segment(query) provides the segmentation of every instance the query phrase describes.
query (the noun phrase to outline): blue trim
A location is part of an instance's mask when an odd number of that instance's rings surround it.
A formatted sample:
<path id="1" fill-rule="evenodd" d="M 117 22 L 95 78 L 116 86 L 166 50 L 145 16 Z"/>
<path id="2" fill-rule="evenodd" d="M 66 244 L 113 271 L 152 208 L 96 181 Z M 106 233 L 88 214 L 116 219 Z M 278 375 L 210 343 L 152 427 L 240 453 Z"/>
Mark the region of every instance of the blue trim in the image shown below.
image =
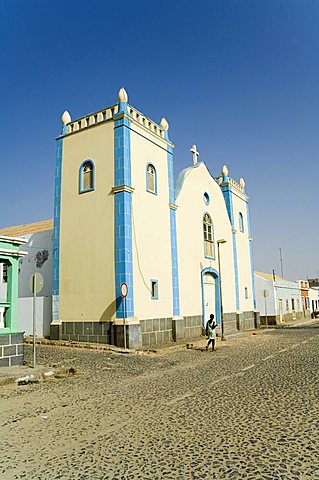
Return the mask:
<path id="1" fill-rule="evenodd" d="M 91 191 L 93 191 L 95 188 L 95 166 L 94 162 L 90 159 L 87 159 L 83 161 L 79 169 L 79 194 L 85 193 Z M 83 189 L 83 168 L 85 163 L 91 163 L 92 167 L 92 182 L 93 186 L 87 189 Z"/>
<path id="2" fill-rule="evenodd" d="M 173 161 L 173 147 L 168 146 L 167 149 L 168 170 L 169 193 L 169 203 L 174 204 L 175 202 L 175 195 L 174 182 Z"/>
<path id="3" fill-rule="evenodd" d="M 223 184 L 221 184 L 221 188 L 224 198 L 228 214 L 231 224 L 233 230 L 235 229 L 234 220 L 233 206 L 232 199 L 232 192 L 230 187 L 228 183 L 226 183 L 225 178 L 228 182 L 228 177 L 224 177 Z M 238 275 L 238 265 L 237 252 L 236 237 L 234 231 L 232 232 L 233 246 L 234 267 L 235 277 L 235 281 L 236 303 L 236 310 L 240 310 L 239 284 Z"/>
<path id="4" fill-rule="evenodd" d="M 240 211 L 238 215 L 239 224 L 239 228 L 240 232 L 244 233 L 244 220 L 243 215 Z"/>
<path id="5" fill-rule="evenodd" d="M 203 238 L 204 257 L 208 259 L 212 259 L 215 260 L 215 245 L 214 232 L 214 228 L 213 224 L 212 217 L 208 211 L 204 212 L 202 219 Z M 206 214 L 209 216 L 212 222 L 212 228 L 213 252 L 213 256 L 210 256 L 206 255 L 205 249 L 205 245 L 204 228 L 204 218 Z"/>
<path id="6" fill-rule="evenodd" d="M 176 227 L 176 211 L 171 208 L 170 211 L 170 222 L 171 244 L 172 271 L 172 282 L 173 304 L 173 316 L 179 316 L 180 314 L 179 286 L 178 260 L 177 250 Z"/>
<path id="7" fill-rule="evenodd" d="M 125 116 L 115 120 L 114 133 L 114 186 L 116 187 L 125 185 L 131 187 L 131 161 L 130 156 L 131 152 L 130 141 L 130 121 Z"/>
<path id="8" fill-rule="evenodd" d="M 174 208 L 170 208 L 170 226 L 171 248 L 172 270 L 172 284 L 173 316 L 179 316 L 180 314 L 179 284 L 178 259 L 177 243 L 176 220 L 176 211 Z M 169 146 L 167 148 L 168 174 L 169 192 L 169 202 L 172 206 L 175 204 L 175 191 L 174 186 L 173 163 L 173 147 Z"/>
<path id="9" fill-rule="evenodd" d="M 157 171 L 153 163 L 149 162 L 146 166 L 146 191 L 149 193 L 156 195 L 158 194 L 157 191 Z M 151 166 L 152 166 L 154 170 L 155 174 L 154 176 L 155 180 L 155 191 L 149 190 L 148 187 L 148 167 Z"/>
<path id="10" fill-rule="evenodd" d="M 119 102 L 118 105 L 118 110 L 117 114 L 114 115 L 117 115 L 121 113 L 125 113 L 128 114 L 127 109 L 127 104 L 128 106 L 127 102 Z"/>
<path id="11" fill-rule="evenodd" d="M 220 280 L 219 273 L 214 269 L 209 267 L 202 270 L 201 274 L 201 278 L 202 300 L 202 319 L 204 328 L 206 326 L 205 317 L 205 309 L 204 286 L 204 276 L 206 273 L 210 273 L 214 276 L 215 280 L 215 311 L 216 315 L 215 316 L 216 321 L 220 326 L 221 324 L 221 313 L 220 294 L 220 290 L 219 286 L 220 284 Z"/>
<path id="12" fill-rule="evenodd" d="M 254 268 L 253 247 L 253 243 L 251 237 L 251 232 L 250 217 L 249 206 L 247 202 L 246 206 L 247 218 L 247 223 L 249 242 L 250 257 L 251 273 L 252 285 L 253 295 L 253 299 L 254 309 L 256 309 L 257 308 L 256 295 L 255 281 L 254 272 Z"/>
<path id="13" fill-rule="evenodd" d="M 61 200 L 61 189 L 62 167 L 62 160 L 63 140 L 59 138 L 56 142 L 55 174 L 54 206 L 54 220 L 53 237 L 52 282 L 52 320 L 59 320 L 59 275 L 60 241 L 60 222 Z"/>
<path id="14" fill-rule="evenodd" d="M 115 223 L 114 227 L 115 255 L 115 278 L 116 300 L 116 318 L 123 318 L 125 313 L 127 317 L 134 317 L 134 296 L 133 273 L 132 223 L 132 196 L 131 192 L 125 191 L 114 192 Z M 123 117 L 115 121 L 114 132 L 114 180 L 115 186 L 131 186 L 131 162 L 130 137 L 129 120 Z M 124 313 L 124 303 L 120 291 L 120 286 L 124 281 L 128 286 L 128 294 L 126 298 L 126 309 Z"/>
<path id="15" fill-rule="evenodd" d="M 158 295 L 158 280 L 156 279 L 151 279 L 150 282 L 151 298 L 151 299 L 156 300 L 159 298 Z M 153 290 L 152 288 L 154 282 L 156 285 L 156 290 L 157 294 L 153 296 Z"/>

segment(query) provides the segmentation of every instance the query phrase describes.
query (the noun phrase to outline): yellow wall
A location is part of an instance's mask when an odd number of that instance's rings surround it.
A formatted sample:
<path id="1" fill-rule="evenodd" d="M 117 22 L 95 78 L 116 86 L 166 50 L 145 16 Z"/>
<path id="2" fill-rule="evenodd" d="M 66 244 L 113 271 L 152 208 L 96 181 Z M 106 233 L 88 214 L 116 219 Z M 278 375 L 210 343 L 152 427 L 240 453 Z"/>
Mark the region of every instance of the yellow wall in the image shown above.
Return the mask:
<path id="1" fill-rule="evenodd" d="M 115 309 L 114 299 L 115 293 L 114 240 L 114 197 L 111 191 L 114 179 L 114 143 L 113 122 L 107 122 L 92 128 L 65 137 L 63 141 L 61 204 L 60 247 L 60 321 L 78 321 L 109 320 L 114 317 Z M 95 165 L 95 191 L 79 194 L 79 168 L 85 159 L 91 159 Z"/>
<path id="2" fill-rule="evenodd" d="M 172 277 L 170 231 L 169 195 L 167 149 L 166 143 L 156 136 L 151 134 L 140 126 L 132 122 L 131 143 L 132 186 L 135 190 L 132 197 L 133 220 L 132 224 L 133 232 L 133 263 L 135 316 L 140 319 L 167 317 L 172 316 Z M 157 196 L 146 191 L 146 167 L 148 163 L 152 163 L 156 169 L 157 175 Z M 159 299 L 155 300 L 151 299 L 150 286 L 151 279 L 158 279 Z"/>
<path id="3" fill-rule="evenodd" d="M 191 168 L 187 174 L 181 192 L 176 200 L 177 208 L 177 234 L 178 254 L 181 315 L 202 315 L 202 305 L 201 274 L 202 270 L 209 267 L 218 271 L 217 248 L 216 239 L 224 239 L 228 242 L 220 245 L 220 252 L 222 276 L 222 283 L 223 305 L 225 313 L 236 311 L 234 271 L 232 237 L 232 231 L 223 196 L 219 186 L 211 176 L 204 163 L 200 163 L 197 167 Z M 213 221 L 215 245 L 215 260 L 205 258 L 204 251 L 203 228 L 203 216 L 205 212 L 209 213 Z M 203 196 L 206 191 L 211 199 L 208 207 L 204 202 Z"/>

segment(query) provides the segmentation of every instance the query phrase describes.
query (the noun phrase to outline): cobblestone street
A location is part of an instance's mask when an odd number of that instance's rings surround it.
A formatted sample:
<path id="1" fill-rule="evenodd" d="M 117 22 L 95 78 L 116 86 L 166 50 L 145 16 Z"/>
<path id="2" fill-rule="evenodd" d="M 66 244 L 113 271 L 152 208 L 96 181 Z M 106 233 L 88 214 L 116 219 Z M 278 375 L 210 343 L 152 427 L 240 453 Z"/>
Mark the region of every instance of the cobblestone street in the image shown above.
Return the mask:
<path id="1" fill-rule="evenodd" d="M 0 479 L 79 479 L 83 480 L 108 479 L 177 479 L 252 479 L 319 479 L 319 425 L 318 414 L 319 370 L 319 325 L 271 330 L 226 341 L 222 345 L 218 339 L 217 351 L 213 352 L 198 348 L 176 352 L 138 355 L 128 355 L 99 351 L 60 347 L 42 346 L 38 348 L 38 363 L 47 365 L 62 364 L 75 367 L 78 373 L 73 377 L 57 379 L 31 385 L 0 388 L 0 436 L 1 440 Z M 27 351 L 30 359 L 30 346 Z"/>

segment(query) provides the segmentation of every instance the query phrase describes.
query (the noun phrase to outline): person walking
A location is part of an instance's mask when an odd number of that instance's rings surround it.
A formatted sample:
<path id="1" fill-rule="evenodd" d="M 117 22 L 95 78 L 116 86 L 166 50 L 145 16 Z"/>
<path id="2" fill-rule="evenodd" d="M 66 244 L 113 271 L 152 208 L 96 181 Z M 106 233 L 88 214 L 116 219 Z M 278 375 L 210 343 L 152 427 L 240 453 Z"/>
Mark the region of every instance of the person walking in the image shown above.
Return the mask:
<path id="1" fill-rule="evenodd" d="M 215 346 L 216 340 L 216 329 L 218 325 L 214 319 L 214 315 L 212 314 L 211 314 L 206 326 L 206 334 L 208 338 L 208 342 L 206 347 L 206 351 L 208 351 L 209 345 L 212 344 L 212 351 L 214 351 L 216 350 Z"/>

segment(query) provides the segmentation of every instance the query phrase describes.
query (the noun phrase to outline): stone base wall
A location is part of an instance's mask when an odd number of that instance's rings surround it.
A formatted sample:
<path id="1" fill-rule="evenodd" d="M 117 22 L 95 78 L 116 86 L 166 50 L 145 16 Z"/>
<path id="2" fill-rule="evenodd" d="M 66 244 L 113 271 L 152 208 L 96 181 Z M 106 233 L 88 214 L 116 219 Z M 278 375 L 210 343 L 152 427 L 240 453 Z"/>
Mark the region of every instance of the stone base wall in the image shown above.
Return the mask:
<path id="1" fill-rule="evenodd" d="M 130 348 L 138 348 L 144 346 L 165 344 L 175 341 L 180 341 L 198 338 L 205 335 L 205 330 L 202 323 L 202 315 L 195 316 L 175 317 L 148 319 L 139 320 L 141 322 L 134 324 L 126 325 L 126 345 Z M 123 329 L 123 325 L 110 322 L 62 322 L 61 325 L 55 324 L 51 324 L 51 339 L 81 342 L 109 344 L 123 347 L 124 343 Z M 235 312 L 229 313 L 224 313 L 224 332 L 225 336 L 237 334 L 243 330 L 258 328 L 259 324 L 259 314 L 258 317 L 258 326 L 256 318 L 257 312 L 252 311 L 239 314 Z M 221 335 L 221 330 L 219 327 L 219 332 Z"/>
<path id="2" fill-rule="evenodd" d="M 142 337 L 142 346 L 153 345 L 164 343 L 168 343 L 172 341 L 172 318 L 159 318 L 157 319 L 152 319 L 140 320 L 141 329 Z"/>
<path id="3" fill-rule="evenodd" d="M 23 333 L 10 333 L 6 334 L 0 334 L 0 367 L 6 366 L 10 366 L 23 365 L 24 355 Z"/>
<path id="4" fill-rule="evenodd" d="M 51 331 L 50 339 L 57 339 L 70 341 L 94 343 L 113 344 L 112 322 L 62 322 L 62 323 L 57 330 L 58 325 L 53 325 L 50 327 L 54 327 Z M 59 338 L 55 338 L 58 334 Z"/>
<path id="5" fill-rule="evenodd" d="M 233 313 L 225 313 L 223 314 L 224 328 L 224 334 L 225 336 L 234 334 L 238 333 L 238 329 L 237 327 L 238 321 L 236 312 L 231 312 Z M 218 333 L 222 334 L 221 333 L 221 324 L 218 331 Z"/>
<path id="6" fill-rule="evenodd" d="M 241 314 L 237 314 L 238 325 L 237 326 L 238 330 L 249 330 L 254 329 L 258 327 L 256 324 L 255 313 L 254 311 L 246 311 Z"/>
<path id="7" fill-rule="evenodd" d="M 260 316 L 260 321 L 261 325 L 266 325 L 268 322 L 268 325 L 282 325 L 286 322 L 290 322 L 300 320 L 304 318 L 303 312 L 296 312 L 296 317 L 297 318 L 293 319 L 293 315 L 292 313 L 288 313 L 283 315 L 283 319 L 282 323 L 280 320 L 280 316 L 278 315 L 267 316 L 267 320 L 265 316 Z"/>
<path id="8" fill-rule="evenodd" d="M 203 331 L 202 324 L 202 315 L 197 315 L 199 316 L 185 316 L 185 337 L 186 339 L 198 337 L 202 335 L 202 329 Z"/>

